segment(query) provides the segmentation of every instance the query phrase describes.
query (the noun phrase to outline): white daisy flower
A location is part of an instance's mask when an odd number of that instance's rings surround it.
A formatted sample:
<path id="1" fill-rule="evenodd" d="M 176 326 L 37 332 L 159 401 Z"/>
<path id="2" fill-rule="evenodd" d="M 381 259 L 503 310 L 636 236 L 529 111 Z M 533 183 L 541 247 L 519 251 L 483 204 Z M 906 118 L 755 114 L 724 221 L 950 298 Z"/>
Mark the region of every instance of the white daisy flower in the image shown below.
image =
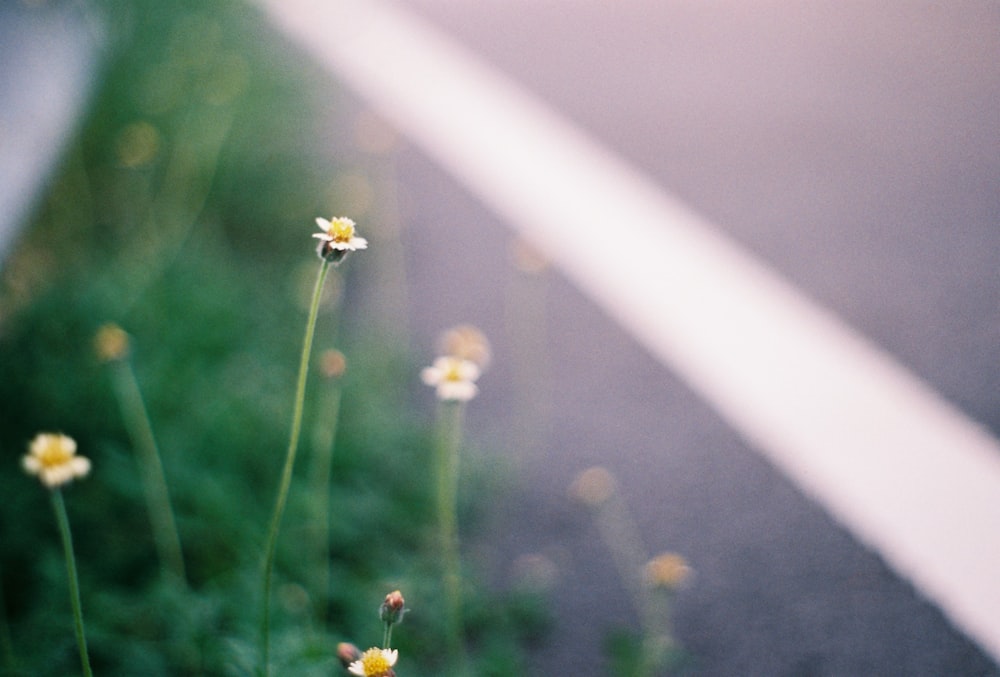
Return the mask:
<path id="1" fill-rule="evenodd" d="M 38 476 L 41 482 L 48 488 L 56 488 L 77 478 L 87 476 L 91 466 L 89 459 L 76 455 L 77 446 L 75 440 L 62 434 L 40 433 L 30 443 L 29 454 L 23 457 L 22 464 L 26 472 Z"/>
<path id="2" fill-rule="evenodd" d="M 314 234 L 312 236 L 321 240 L 317 250 L 320 257 L 333 263 L 338 263 L 345 257 L 348 252 L 367 248 L 368 243 L 366 239 L 356 235 L 355 222 L 347 217 L 336 217 L 329 220 L 322 218 L 316 218 L 317 225 L 323 232 Z"/>
<path id="3" fill-rule="evenodd" d="M 441 356 L 436 359 L 432 366 L 424 368 L 421 373 L 422 380 L 426 385 L 436 387 L 437 398 L 444 401 L 468 401 L 476 396 L 478 389 L 475 383 L 481 372 L 480 368 L 472 361 L 452 356 Z"/>
<path id="4" fill-rule="evenodd" d="M 395 673 L 392 669 L 398 658 L 398 650 L 390 649 L 371 648 L 363 653 L 360 658 L 348 666 L 348 672 L 359 677 L 393 677 Z"/>

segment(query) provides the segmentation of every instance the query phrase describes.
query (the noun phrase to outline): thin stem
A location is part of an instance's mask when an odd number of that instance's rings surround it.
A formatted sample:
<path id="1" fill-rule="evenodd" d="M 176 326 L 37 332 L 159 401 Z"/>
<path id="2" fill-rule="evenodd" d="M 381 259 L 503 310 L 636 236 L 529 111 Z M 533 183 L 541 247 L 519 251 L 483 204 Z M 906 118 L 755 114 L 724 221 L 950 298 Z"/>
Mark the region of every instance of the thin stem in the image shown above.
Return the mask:
<path id="1" fill-rule="evenodd" d="M 328 560 L 330 544 L 330 475 L 340 408 L 340 386 L 334 383 L 328 385 L 321 409 L 322 415 L 317 423 L 313 437 L 315 452 L 310 473 L 312 481 L 311 494 L 315 504 L 319 527 L 316 538 L 315 549 L 318 564 L 316 586 L 317 611 L 320 622 L 324 624 L 327 620 L 327 604 L 330 593 L 330 569 Z"/>
<path id="2" fill-rule="evenodd" d="M 393 623 L 389 622 L 385 622 L 384 627 L 383 639 L 382 648 L 387 649 L 391 648 L 391 641 L 392 629 Z"/>
<path id="3" fill-rule="evenodd" d="M 667 629 L 659 623 L 659 606 L 649 591 L 644 590 L 641 575 L 643 565 L 648 559 L 639 531 L 621 496 L 616 493 L 596 509 L 595 522 L 601 536 L 609 550 L 623 585 L 629 593 L 636 611 L 639 615 L 642 632 L 641 656 L 637 674 L 641 677 L 651 677 L 656 674 L 664 652 L 662 633 Z"/>
<path id="4" fill-rule="evenodd" d="M 289 444 L 267 539 L 263 580 L 263 609 L 261 629 L 262 672 L 266 676 L 270 674 L 270 603 L 272 579 L 278 534 L 290 487 L 301 428 L 308 368 L 323 286 L 330 264 L 324 259 L 321 264 L 314 288 L 301 355 L 293 412 Z"/>
<path id="5" fill-rule="evenodd" d="M 51 493 L 54 510 L 60 533 L 65 556 L 70 596 L 74 619 L 75 632 L 79 650 L 82 667 L 85 677 L 92 677 L 86 640 L 84 630 L 78 580 L 69 523 L 61 491 L 54 488 Z"/>
<path id="6" fill-rule="evenodd" d="M 445 610 L 446 646 L 453 661 L 460 665 L 464 664 L 463 638 L 461 607 L 461 584 L 459 542 L 457 523 L 457 494 L 459 455 L 464 407 L 461 402 L 442 402 L 439 408 L 438 435 L 436 447 L 437 504 L 440 546 L 443 565 L 443 578 Z"/>
<path id="7" fill-rule="evenodd" d="M 130 363 L 123 359 L 112 364 L 115 389 L 124 421 L 136 452 L 143 480 L 143 487 L 156 548 L 164 572 L 182 582 L 187 581 L 181 543 L 175 520 L 161 458 L 140 388 Z"/>

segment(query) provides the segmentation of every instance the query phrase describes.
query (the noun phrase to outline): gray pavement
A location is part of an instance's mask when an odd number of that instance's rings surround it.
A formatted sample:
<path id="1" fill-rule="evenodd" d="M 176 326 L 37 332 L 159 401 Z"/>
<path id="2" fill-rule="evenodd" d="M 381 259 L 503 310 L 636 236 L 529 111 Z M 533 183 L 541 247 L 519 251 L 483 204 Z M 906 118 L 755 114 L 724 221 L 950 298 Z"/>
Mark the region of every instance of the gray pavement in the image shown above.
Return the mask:
<path id="1" fill-rule="evenodd" d="M 698 574 L 693 584 L 677 596 L 676 633 L 695 659 L 694 675 L 1000 675 L 986 657 L 904 582 L 895 577 L 876 555 L 862 548 L 754 452 L 713 413 L 557 274 L 527 281 L 505 261 L 509 233 L 418 153 L 407 149 L 398 158 L 408 224 L 405 239 L 414 336 L 430 355 L 437 330 L 467 320 L 482 326 L 497 344 L 496 364 L 481 381 L 482 393 L 468 413 L 473 443 L 482 450 L 513 455 L 519 471 L 520 491 L 495 505 L 486 530 L 475 535 L 474 549 L 502 583 L 509 582 L 514 563 L 522 554 L 541 553 L 559 566 L 553 611 L 562 621 L 536 657 L 534 674 L 604 675 L 603 640 L 608 630 L 637 623 L 608 553 L 587 513 L 565 497 L 575 473 L 597 463 L 614 471 L 651 554 L 670 549 L 685 554 Z M 518 343 L 519 323 L 540 322 L 518 307 L 525 293 L 544 294 L 545 316 L 534 330 L 543 344 Z M 541 423 L 533 435 L 524 428 Z"/>
<path id="2" fill-rule="evenodd" d="M 525 0 L 471 3 L 413 0 L 406 2 L 609 144 L 934 385 L 972 417 L 1000 433 L 1000 159 L 1000 12 L 993 3 L 764 3 L 542 3 Z M 396 156 L 412 333 L 430 354 L 435 332 L 460 320 L 480 324 L 497 342 L 497 360 L 469 414 L 477 444 L 516 457 L 524 487 L 499 506 L 473 548 L 503 581 L 519 554 L 542 552 L 559 566 L 553 607 L 560 624 L 533 664 L 537 674 L 606 674 L 601 643 L 608 628 L 635 621 L 609 555 L 587 515 L 565 498 L 566 487 L 578 471 L 597 463 L 615 471 L 650 553 L 674 549 L 689 557 L 698 577 L 677 599 L 675 631 L 694 659 L 694 675 L 992 675 L 1000 671 L 979 649 L 951 627 L 943 616 L 779 475 L 688 390 L 554 272 L 525 277 L 509 264 L 509 231 L 417 151 L 405 146 Z"/>

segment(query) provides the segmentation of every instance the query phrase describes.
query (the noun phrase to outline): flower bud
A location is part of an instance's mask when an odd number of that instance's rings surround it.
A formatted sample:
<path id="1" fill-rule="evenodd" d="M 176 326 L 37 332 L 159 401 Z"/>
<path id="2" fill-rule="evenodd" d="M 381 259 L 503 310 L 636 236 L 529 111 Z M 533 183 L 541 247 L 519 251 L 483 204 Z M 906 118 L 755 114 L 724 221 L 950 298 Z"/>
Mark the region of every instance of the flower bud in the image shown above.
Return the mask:
<path id="1" fill-rule="evenodd" d="M 580 472 L 571 484 L 569 491 L 571 497 L 589 507 L 596 508 L 604 504 L 615 492 L 617 488 L 617 482 L 615 478 L 606 468 L 596 466 Z"/>
<path id="2" fill-rule="evenodd" d="M 388 594 L 380 607 L 380 618 L 385 623 L 394 624 L 400 622 L 407 609 L 405 607 L 405 601 L 400 591 L 396 590 Z"/>
<path id="3" fill-rule="evenodd" d="M 341 351 L 334 349 L 328 349 L 321 354 L 320 359 L 320 370 L 323 376 L 329 379 L 335 379 L 340 377 L 346 372 L 346 359 Z"/>
<path id="4" fill-rule="evenodd" d="M 487 368 L 491 360 L 491 346 L 484 333 L 473 325 L 463 324 L 447 329 L 439 339 L 440 354 L 469 361 L 476 365 L 481 371 Z"/>
<path id="5" fill-rule="evenodd" d="M 671 590 L 679 588 L 691 578 L 693 571 L 683 556 L 672 552 L 665 552 L 650 560 L 644 567 L 643 577 L 646 585 L 652 588 L 661 588 Z"/>
<path id="6" fill-rule="evenodd" d="M 349 666 L 360 659 L 362 655 L 361 651 L 354 645 L 348 642 L 342 642 L 337 645 L 336 655 L 338 659 L 345 668 Z"/>
<path id="7" fill-rule="evenodd" d="M 122 328 L 115 324 L 109 323 L 101 326 L 95 336 L 94 346 L 100 361 L 110 362 L 124 359 L 129 353 L 129 336 Z"/>

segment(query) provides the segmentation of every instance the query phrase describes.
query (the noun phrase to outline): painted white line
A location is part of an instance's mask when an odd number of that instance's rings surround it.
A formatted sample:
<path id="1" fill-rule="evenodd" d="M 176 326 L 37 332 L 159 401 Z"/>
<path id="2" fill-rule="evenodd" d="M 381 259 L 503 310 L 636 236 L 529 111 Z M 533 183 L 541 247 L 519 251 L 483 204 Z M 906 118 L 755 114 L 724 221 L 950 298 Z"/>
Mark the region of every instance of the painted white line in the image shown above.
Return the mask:
<path id="1" fill-rule="evenodd" d="M 263 0 L 277 22 L 508 222 L 541 247 L 574 282 L 684 379 L 763 454 L 936 604 L 963 630 L 1000 662 L 1000 443 L 909 372 L 725 238 L 704 220 L 564 120 L 438 32 L 399 9 L 377 1 Z"/>

